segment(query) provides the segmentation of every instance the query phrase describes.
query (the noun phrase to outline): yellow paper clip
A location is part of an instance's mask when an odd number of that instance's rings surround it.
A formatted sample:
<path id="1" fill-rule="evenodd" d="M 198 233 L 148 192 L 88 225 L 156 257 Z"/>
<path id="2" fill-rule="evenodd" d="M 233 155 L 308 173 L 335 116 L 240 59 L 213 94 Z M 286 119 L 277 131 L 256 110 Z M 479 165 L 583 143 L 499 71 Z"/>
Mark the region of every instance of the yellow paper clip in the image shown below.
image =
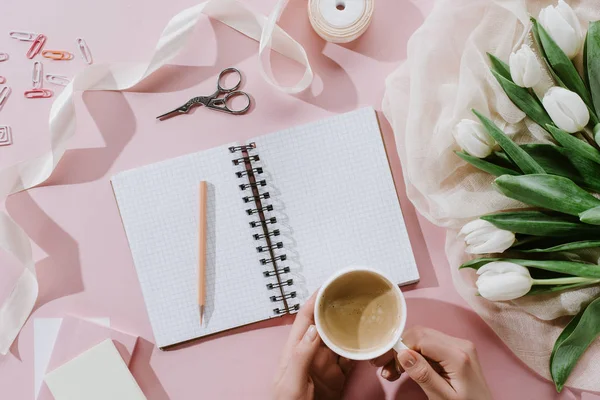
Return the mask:
<path id="1" fill-rule="evenodd" d="M 55 60 L 70 60 L 73 58 L 73 54 L 67 51 L 57 50 L 45 50 L 41 53 L 43 57 Z"/>

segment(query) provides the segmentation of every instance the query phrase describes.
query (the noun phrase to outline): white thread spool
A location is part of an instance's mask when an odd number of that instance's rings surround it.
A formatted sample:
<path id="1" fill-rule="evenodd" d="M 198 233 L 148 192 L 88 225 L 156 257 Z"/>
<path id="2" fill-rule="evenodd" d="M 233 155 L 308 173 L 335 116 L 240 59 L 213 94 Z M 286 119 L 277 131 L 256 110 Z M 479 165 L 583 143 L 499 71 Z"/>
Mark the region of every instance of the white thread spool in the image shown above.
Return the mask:
<path id="1" fill-rule="evenodd" d="M 317 34 L 329 42 L 336 43 L 347 43 L 353 41 L 364 33 L 370 24 L 373 15 L 374 5 L 374 0 L 309 0 L 308 9 L 309 18 L 312 26 Z"/>

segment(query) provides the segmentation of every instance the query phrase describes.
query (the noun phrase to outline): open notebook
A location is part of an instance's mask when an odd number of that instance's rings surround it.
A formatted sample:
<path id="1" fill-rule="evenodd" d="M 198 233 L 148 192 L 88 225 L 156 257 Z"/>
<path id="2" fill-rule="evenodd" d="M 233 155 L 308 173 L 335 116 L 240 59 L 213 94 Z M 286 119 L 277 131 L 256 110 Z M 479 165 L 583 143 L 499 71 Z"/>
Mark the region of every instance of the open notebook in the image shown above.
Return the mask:
<path id="1" fill-rule="evenodd" d="M 351 265 L 371 266 L 384 272 L 399 284 L 413 283 L 419 278 L 374 110 L 365 108 L 316 122 L 252 139 L 246 144 L 234 143 L 127 171 L 113 177 L 112 183 L 158 347 L 163 348 L 199 337 L 295 311 L 333 272 Z M 200 326 L 197 299 L 198 184 L 201 180 L 208 181 L 208 200 L 207 291 L 204 328 Z"/>

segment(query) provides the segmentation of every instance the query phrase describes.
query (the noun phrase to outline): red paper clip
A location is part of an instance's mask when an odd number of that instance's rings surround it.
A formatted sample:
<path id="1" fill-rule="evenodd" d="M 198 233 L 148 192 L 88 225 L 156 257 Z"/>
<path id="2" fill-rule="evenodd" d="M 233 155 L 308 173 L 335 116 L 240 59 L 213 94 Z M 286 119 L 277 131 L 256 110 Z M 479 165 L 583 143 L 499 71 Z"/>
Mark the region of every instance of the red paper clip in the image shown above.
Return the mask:
<path id="1" fill-rule="evenodd" d="M 18 31 L 11 31 L 10 33 L 9 31 L 9 36 L 14 39 L 16 39 L 22 41 L 34 41 L 38 34 L 32 32 Z"/>
<path id="2" fill-rule="evenodd" d="M 5 61 L 9 59 L 9 55 L 6 53 L 0 53 L 0 62 L 1 62 Z"/>
<path id="3" fill-rule="evenodd" d="M 87 64 L 91 65 L 93 62 L 93 60 L 91 52 L 87 44 L 83 38 L 77 38 L 76 41 L 81 55 L 83 59 Z"/>
<path id="4" fill-rule="evenodd" d="M 11 128 L 8 126 L 0 126 L 0 146 L 4 146 L 11 145 L 12 143 L 12 135 Z"/>
<path id="5" fill-rule="evenodd" d="M 49 98 L 53 96 L 53 92 L 48 89 L 44 89 L 38 88 L 36 89 L 31 89 L 24 92 L 25 97 L 30 99 L 39 98 Z"/>
<path id="6" fill-rule="evenodd" d="M 0 90 L 0 107 L 2 107 L 6 101 L 11 92 L 11 88 L 7 86 Z"/>
<path id="7" fill-rule="evenodd" d="M 73 58 L 73 54 L 67 51 L 57 50 L 45 50 L 41 52 L 43 57 L 55 60 L 70 60 Z"/>
<path id="8" fill-rule="evenodd" d="M 42 49 L 47 39 L 45 35 L 41 34 L 39 34 L 35 39 L 33 42 L 26 55 L 29 59 L 33 59 Z"/>
<path id="9" fill-rule="evenodd" d="M 2 84 L 6 83 L 6 78 L 4 76 L 0 76 L 0 84 Z"/>

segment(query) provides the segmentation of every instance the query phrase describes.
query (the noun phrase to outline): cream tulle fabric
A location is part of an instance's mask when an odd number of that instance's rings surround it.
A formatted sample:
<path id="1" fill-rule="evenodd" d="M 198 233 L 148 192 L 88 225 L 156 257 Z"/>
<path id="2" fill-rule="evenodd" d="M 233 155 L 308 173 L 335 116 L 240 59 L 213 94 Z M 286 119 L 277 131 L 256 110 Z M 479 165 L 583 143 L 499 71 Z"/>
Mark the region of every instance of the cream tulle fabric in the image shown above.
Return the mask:
<path id="1" fill-rule="evenodd" d="M 494 303 L 475 296 L 473 271 L 458 271 L 457 267 L 468 259 L 462 242 L 456 239 L 457 230 L 465 223 L 483 214 L 523 206 L 493 191 L 491 185 L 492 177 L 469 166 L 452 152 L 458 149 L 452 134 L 453 127 L 463 118 L 474 118 L 470 111 L 473 107 L 490 116 L 506 132 L 512 134 L 517 142 L 548 142 L 549 138 L 543 130 L 525 117 L 510 101 L 489 71 L 487 51 L 508 62 L 509 54 L 523 42 L 531 42 L 529 14 L 537 17 L 540 9 L 556 2 L 513 0 L 440 0 L 422 26 L 409 41 L 407 61 L 388 77 L 383 109 L 394 130 L 409 197 L 417 209 L 433 223 L 448 228 L 446 249 L 456 289 L 519 358 L 542 376 L 549 378 L 549 358 L 554 342 L 571 315 L 600 291 L 594 288 L 555 295 L 523 299 L 508 303 Z M 596 341 L 580 361 L 567 382 L 569 386 L 587 390 L 600 391 L 600 342 Z M 589 0 L 570 2 L 586 29 L 587 21 L 600 19 L 599 3 Z M 551 84 L 548 77 L 534 90 L 542 94 Z"/>

